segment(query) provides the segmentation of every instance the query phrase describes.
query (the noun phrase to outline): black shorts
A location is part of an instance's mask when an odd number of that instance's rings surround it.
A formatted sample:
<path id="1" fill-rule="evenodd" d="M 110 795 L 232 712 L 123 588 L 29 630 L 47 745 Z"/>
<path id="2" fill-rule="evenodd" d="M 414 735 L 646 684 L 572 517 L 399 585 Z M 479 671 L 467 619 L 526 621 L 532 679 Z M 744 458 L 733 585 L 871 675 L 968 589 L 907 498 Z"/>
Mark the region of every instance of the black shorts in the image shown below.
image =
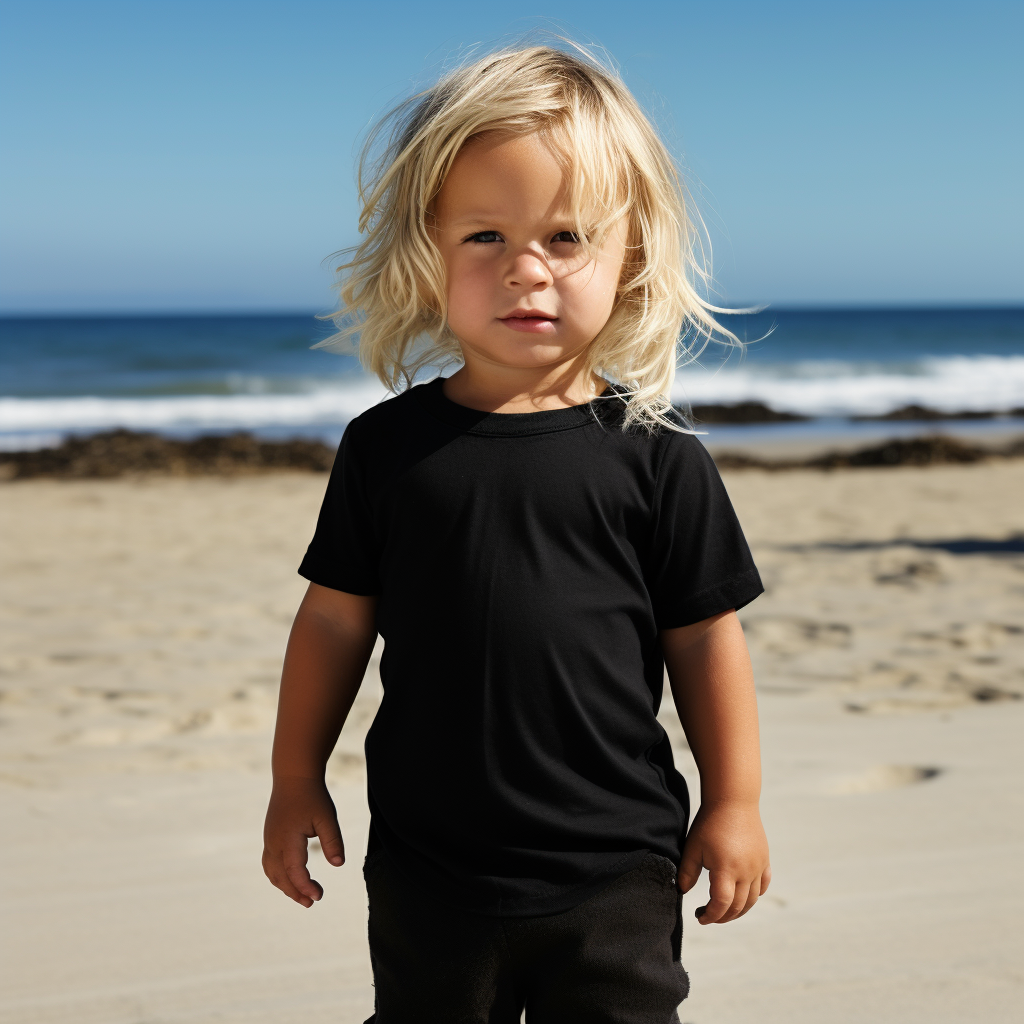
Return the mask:
<path id="1" fill-rule="evenodd" d="M 420 892 L 394 868 L 383 850 L 376 850 L 363 866 L 369 898 L 369 942 L 375 989 L 375 1013 L 365 1024 L 519 1024 L 524 1008 L 528 1024 L 667 1024 L 678 1022 L 677 1007 L 687 994 L 690 983 L 680 961 L 682 932 L 681 897 L 676 884 L 676 866 L 666 858 L 653 854 L 594 896 L 566 912 L 540 917 L 496 918 L 455 910 Z"/>

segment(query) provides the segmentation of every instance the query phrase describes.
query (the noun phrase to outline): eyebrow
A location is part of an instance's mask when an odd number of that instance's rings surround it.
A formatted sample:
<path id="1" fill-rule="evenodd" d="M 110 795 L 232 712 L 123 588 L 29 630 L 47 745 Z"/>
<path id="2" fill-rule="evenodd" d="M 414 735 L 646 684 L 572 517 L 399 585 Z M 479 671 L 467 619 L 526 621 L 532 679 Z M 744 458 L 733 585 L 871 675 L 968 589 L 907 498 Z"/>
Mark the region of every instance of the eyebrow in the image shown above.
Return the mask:
<path id="1" fill-rule="evenodd" d="M 473 225 L 488 226 L 500 225 L 507 220 L 514 222 L 515 218 L 510 218 L 505 214 L 474 212 L 447 221 L 447 225 L 454 228 L 460 228 Z M 568 212 L 551 218 L 552 223 L 558 221 L 570 222 L 571 216 Z"/>
<path id="2" fill-rule="evenodd" d="M 475 212 L 450 221 L 448 222 L 453 225 L 482 224 L 500 220 L 502 219 L 499 215 L 479 213 Z"/>

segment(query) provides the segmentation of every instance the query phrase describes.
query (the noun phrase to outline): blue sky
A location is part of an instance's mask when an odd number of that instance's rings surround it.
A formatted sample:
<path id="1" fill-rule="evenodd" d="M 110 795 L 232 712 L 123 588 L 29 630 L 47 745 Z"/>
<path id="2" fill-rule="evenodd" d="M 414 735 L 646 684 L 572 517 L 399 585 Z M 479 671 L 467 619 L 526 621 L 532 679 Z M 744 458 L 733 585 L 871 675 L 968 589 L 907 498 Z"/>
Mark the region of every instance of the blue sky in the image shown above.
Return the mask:
<path id="1" fill-rule="evenodd" d="M 724 300 L 809 304 L 1024 302 L 1024 73 L 1018 50 L 1024 34 L 1024 3 L 862 2 L 549 2 L 538 6 L 454 3 L 191 0 L 24 0 L 0 3 L 0 218 L 0 308 L 10 311 L 325 309 L 332 304 L 326 255 L 355 240 L 354 159 L 367 124 L 395 100 L 424 85 L 472 44 L 492 45 L 532 30 L 561 30 L 606 47 L 682 161 L 710 229 L 719 294 Z"/>

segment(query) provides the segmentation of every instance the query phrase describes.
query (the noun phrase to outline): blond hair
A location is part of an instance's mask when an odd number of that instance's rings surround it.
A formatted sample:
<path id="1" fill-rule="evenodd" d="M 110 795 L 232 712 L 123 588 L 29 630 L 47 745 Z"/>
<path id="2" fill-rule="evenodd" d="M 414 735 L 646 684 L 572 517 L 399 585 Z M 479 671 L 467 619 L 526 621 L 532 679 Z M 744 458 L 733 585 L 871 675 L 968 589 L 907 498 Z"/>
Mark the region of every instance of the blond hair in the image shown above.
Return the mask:
<path id="1" fill-rule="evenodd" d="M 320 344 L 335 347 L 357 335 L 361 362 L 394 393 L 409 385 L 423 366 L 442 367 L 461 359 L 459 343 L 447 325 L 445 267 L 430 234 L 430 207 L 461 148 L 471 139 L 490 132 L 518 135 L 541 133 L 552 142 L 566 173 L 570 209 L 583 243 L 595 248 L 612 224 L 628 216 L 627 255 L 610 319 L 585 352 L 585 369 L 620 385 L 626 404 L 625 423 L 679 427 L 679 419 L 671 415 L 671 388 L 680 357 L 695 358 L 715 334 L 739 345 L 734 335 L 720 326 L 713 315 L 725 311 L 704 301 L 695 285 L 707 286 L 710 274 L 687 203 L 685 190 L 668 150 L 621 79 L 580 46 L 571 43 L 572 53 L 542 45 L 498 51 L 448 74 L 432 87 L 399 105 L 372 130 L 360 160 L 358 186 L 363 207 L 358 226 L 364 238 L 339 268 L 341 308 L 332 315 L 339 332 Z M 383 153 L 375 160 L 371 154 L 383 141 Z"/>

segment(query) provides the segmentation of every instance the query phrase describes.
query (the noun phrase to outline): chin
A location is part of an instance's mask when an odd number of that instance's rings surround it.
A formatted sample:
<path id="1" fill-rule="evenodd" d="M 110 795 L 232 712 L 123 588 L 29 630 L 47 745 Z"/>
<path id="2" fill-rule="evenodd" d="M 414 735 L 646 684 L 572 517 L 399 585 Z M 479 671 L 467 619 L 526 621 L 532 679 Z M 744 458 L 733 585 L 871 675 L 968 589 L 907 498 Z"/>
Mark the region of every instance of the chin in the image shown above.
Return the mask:
<path id="1" fill-rule="evenodd" d="M 533 350 L 525 352 L 521 350 L 514 352 L 491 353 L 490 358 L 502 365 L 519 369 L 535 369 L 562 363 L 571 357 L 561 352 L 541 351 Z"/>
<path id="2" fill-rule="evenodd" d="M 535 337 L 524 336 L 520 344 L 510 344 L 505 339 L 501 344 L 461 342 L 462 347 L 478 357 L 501 365 L 523 369 L 531 369 L 559 363 L 571 358 L 571 354 L 562 348 L 538 343 L 539 339 Z"/>

